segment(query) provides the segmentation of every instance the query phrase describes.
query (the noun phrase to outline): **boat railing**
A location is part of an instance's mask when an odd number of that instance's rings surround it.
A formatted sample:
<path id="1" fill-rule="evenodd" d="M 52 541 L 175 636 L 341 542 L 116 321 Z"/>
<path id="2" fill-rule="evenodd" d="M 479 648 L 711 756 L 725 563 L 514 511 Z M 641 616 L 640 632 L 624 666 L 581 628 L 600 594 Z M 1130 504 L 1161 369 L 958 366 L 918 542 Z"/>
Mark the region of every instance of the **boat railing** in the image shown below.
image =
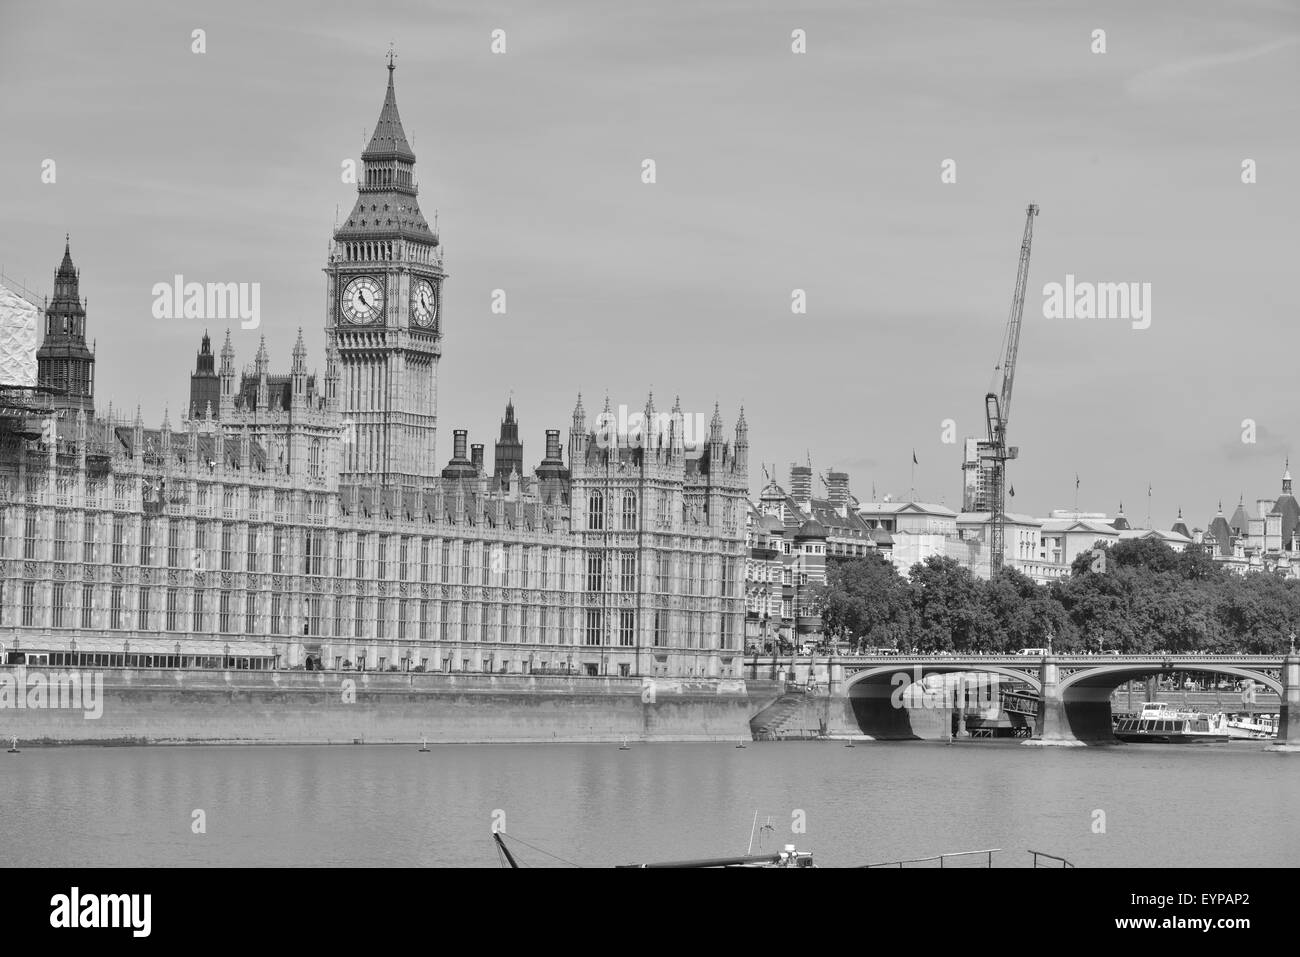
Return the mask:
<path id="1" fill-rule="evenodd" d="M 1027 851 L 1033 856 L 1033 868 L 1054 868 L 1058 867 L 1063 868 L 1075 868 L 1073 864 L 1063 857 L 1032 850 Z M 1040 859 L 1044 860 L 1057 863 L 1040 863 Z"/>
<path id="2" fill-rule="evenodd" d="M 862 865 L 863 868 L 875 868 L 894 867 L 901 868 L 909 864 L 921 864 L 938 862 L 939 868 L 944 868 L 947 861 L 959 858 L 975 856 L 984 856 L 986 860 L 985 867 L 992 868 L 992 855 L 1000 852 L 1001 848 L 947 853 L 935 856 L 887 862 L 874 863 Z"/>

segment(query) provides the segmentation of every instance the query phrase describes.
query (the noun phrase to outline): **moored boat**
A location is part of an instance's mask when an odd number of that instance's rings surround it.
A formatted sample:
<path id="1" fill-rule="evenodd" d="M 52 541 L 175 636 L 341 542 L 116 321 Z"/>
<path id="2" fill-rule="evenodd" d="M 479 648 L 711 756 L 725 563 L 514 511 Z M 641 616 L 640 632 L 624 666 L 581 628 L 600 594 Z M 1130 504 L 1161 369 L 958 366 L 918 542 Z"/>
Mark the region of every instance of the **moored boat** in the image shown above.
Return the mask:
<path id="1" fill-rule="evenodd" d="M 1225 725 L 1230 738 L 1234 740 L 1250 740 L 1267 739 L 1276 737 L 1278 730 L 1278 716 L 1270 714 L 1256 714 L 1242 713 L 1228 717 Z"/>
<path id="2" fill-rule="evenodd" d="M 1211 715 L 1203 712 L 1175 710 L 1167 702 L 1147 702 L 1138 716 L 1121 717 L 1115 724 L 1114 735 L 1119 740 L 1132 743 L 1216 743 L 1230 740 L 1226 715 L 1221 713 Z"/>

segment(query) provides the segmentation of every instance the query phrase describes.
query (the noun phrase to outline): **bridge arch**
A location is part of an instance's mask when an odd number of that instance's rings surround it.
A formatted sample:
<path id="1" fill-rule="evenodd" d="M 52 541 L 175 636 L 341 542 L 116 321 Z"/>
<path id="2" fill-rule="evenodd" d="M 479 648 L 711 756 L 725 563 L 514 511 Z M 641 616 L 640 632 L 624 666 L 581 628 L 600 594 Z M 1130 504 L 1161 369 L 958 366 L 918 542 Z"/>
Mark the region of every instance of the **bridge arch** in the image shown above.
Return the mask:
<path id="1" fill-rule="evenodd" d="M 844 678 L 845 724 L 865 735 L 881 740 L 921 738 L 921 730 L 934 731 L 934 727 L 925 728 L 913 725 L 914 710 L 900 705 L 900 690 L 921 681 L 931 675 L 973 674 L 988 675 L 1030 687 L 1036 695 L 1042 692 L 1037 662 L 984 662 L 938 657 L 931 659 L 904 658 L 886 663 L 874 663 L 852 668 Z M 950 720 L 951 710 L 938 708 L 929 722 Z"/>
<path id="2" fill-rule="evenodd" d="M 1095 743 L 1110 743 L 1114 741 L 1111 701 L 1114 690 L 1129 680 L 1174 672 L 1229 675 L 1254 681 L 1278 694 L 1280 703 L 1285 696 L 1279 670 L 1275 675 L 1270 668 L 1239 663 L 1189 660 L 1182 660 L 1176 656 L 1142 662 L 1111 662 L 1079 667 L 1062 666 L 1060 677 L 1055 690 L 1064 721 L 1062 732 L 1080 741 Z M 1237 711 L 1225 701 L 1224 711 Z"/>

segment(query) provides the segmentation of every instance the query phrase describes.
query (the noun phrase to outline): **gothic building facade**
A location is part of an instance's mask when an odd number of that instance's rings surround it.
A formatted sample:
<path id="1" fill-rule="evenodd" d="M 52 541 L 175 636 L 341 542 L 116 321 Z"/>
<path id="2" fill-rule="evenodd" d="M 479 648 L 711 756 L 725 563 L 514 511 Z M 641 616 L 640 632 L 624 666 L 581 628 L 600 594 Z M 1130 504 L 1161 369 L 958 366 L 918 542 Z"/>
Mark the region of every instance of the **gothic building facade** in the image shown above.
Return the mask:
<path id="1" fill-rule="evenodd" d="M 0 433 L 0 637 L 6 654 L 47 662 L 176 667 L 288 667 L 609 675 L 738 676 L 743 645 L 748 436 L 743 414 L 729 437 L 716 407 L 703 449 L 689 450 L 680 402 L 665 416 L 646 403 L 647 421 L 666 424 L 653 432 L 621 435 L 592 429 L 579 396 L 569 432 L 567 465 L 559 429 L 547 430 L 542 462 L 528 473 L 511 402 L 490 472 L 462 429 L 444 466 L 437 459 L 437 371 L 441 355 L 443 262 L 439 237 L 420 211 L 412 151 L 398 115 L 391 61 L 380 119 L 364 153 L 354 209 L 335 232 L 326 265 L 325 374 L 311 375 L 301 328 L 287 374 L 272 374 L 264 340 L 250 367 L 237 372 L 230 332 L 217 358 L 205 333 L 185 412 L 176 428 L 94 415 L 91 362 L 75 346 L 86 334 L 69 254 L 55 279 L 59 354 L 47 353 L 66 413 L 38 440 L 29 429 Z"/>

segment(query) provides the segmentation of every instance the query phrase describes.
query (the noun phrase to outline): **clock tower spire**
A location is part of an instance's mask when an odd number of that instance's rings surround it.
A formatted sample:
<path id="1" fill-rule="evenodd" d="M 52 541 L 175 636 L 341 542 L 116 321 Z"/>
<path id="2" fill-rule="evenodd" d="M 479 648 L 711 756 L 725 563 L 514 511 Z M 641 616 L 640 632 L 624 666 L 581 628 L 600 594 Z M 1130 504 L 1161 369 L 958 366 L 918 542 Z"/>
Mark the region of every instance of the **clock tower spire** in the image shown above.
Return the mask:
<path id="1" fill-rule="evenodd" d="M 441 291 L 445 275 L 439 238 L 420 211 L 414 169 L 416 158 L 405 133 L 396 103 L 393 56 L 390 52 L 385 97 L 371 139 L 361 155 L 362 169 L 351 214 L 335 231 L 327 267 L 327 341 L 337 358 L 339 411 L 352 424 L 343 453 L 341 481 L 345 484 L 381 484 L 387 487 L 421 487 L 435 481 L 436 399 L 437 367 L 441 352 Z"/>

